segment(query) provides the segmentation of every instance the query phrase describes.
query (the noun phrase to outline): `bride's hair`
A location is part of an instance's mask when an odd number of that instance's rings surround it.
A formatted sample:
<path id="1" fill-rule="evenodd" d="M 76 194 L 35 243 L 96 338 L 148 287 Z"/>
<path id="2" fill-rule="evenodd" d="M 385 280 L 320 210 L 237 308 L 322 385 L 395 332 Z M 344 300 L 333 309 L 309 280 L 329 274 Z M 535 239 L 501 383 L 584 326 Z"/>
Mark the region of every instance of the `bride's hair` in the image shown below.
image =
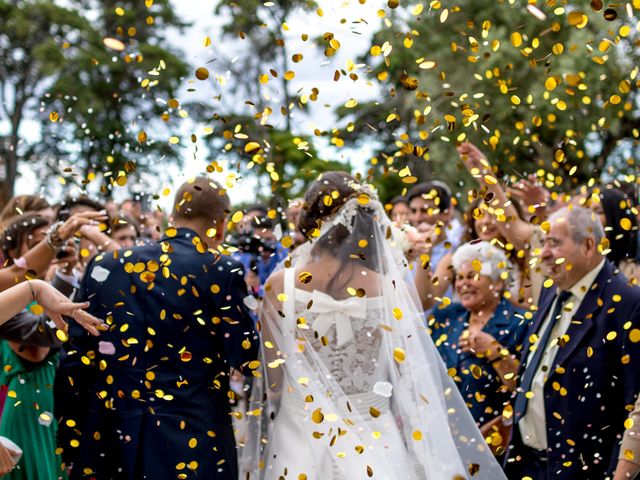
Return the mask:
<path id="1" fill-rule="evenodd" d="M 308 238 L 312 238 L 313 233 L 315 229 L 320 229 L 322 225 L 322 221 L 336 213 L 349 199 L 353 198 L 358 194 L 354 186 L 358 184 L 354 177 L 344 172 L 336 171 L 330 171 L 322 174 L 309 188 L 305 194 L 303 208 L 298 225 L 300 232 Z"/>
<path id="2" fill-rule="evenodd" d="M 375 253 L 375 241 L 373 232 L 377 225 L 374 219 L 373 209 L 362 205 L 358 205 L 350 228 L 341 223 L 337 223 L 329 230 L 316 240 L 316 249 L 333 255 L 343 261 L 344 266 L 350 263 L 355 263 L 361 266 L 377 271 L 379 267 L 379 259 Z M 307 238 L 312 239 L 315 231 L 321 229 L 323 222 L 329 219 L 334 215 L 350 200 L 358 197 L 362 192 L 360 183 L 352 176 L 344 172 L 332 171 L 322 174 L 318 180 L 311 185 L 306 194 L 302 213 L 299 221 L 298 228 Z"/>

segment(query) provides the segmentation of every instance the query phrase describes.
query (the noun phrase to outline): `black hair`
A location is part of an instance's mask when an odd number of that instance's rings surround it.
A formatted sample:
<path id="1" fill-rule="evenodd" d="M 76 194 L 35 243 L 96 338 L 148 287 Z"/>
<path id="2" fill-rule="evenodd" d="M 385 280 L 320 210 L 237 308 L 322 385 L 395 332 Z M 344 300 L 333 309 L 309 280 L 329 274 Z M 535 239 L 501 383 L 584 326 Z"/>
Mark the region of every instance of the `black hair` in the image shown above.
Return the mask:
<path id="1" fill-rule="evenodd" d="M 2 252 L 5 258 L 10 258 L 10 252 L 20 247 L 25 238 L 32 234 L 33 231 L 39 228 L 44 227 L 49 225 L 49 221 L 43 217 L 36 214 L 26 214 L 15 217 L 10 220 L 8 225 L 2 233 L 0 237 L 0 241 Z"/>
<path id="2" fill-rule="evenodd" d="M 389 203 L 390 204 L 394 207 L 399 204 L 403 203 L 407 205 L 409 205 L 409 201 L 407 197 L 401 195 L 397 195 L 390 200 Z"/>
<path id="3" fill-rule="evenodd" d="M 318 239 L 314 248 L 329 253 L 341 261 L 341 265 L 329 283 L 336 292 L 347 285 L 338 284 L 338 280 L 345 269 L 349 266 L 358 266 L 377 271 L 380 260 L 377 256 L 377 245 L 375 244 L 374 229 L 379 228 L 379 224 L 374 217 L 374 210 L 365 205 L 358 205 L 355 215 L 352 220 L 352 229 L 340 223 L 335 225 Z M 359 196 L 359 183 L 351 176 L 343 172 L 333 171 L 323 173 L 321 177 L 312 184 L 305 195 L 303 209 L 298 226 L 299 230 L 308 238 L 313 238 L 315 230 L 322 228 L 323 221 L 337 212 L 348 201 Z M 358 236 L 351 232 L 356 231 Z"/>
<path id="4" fill-rule="evenodd" d="M 626 194 L 617 188 L 609 188 L 605 187 L 601 189 L 599 196 L 606 220 L 606 224 L 605 232 L 610 244 L 610 251 L 607 256 L 610 261 L 617 265 L 623 260 L 628 259 L 638 259 L 638 224 L 637 219 L 631 210 L 633 203 Z M 626 230 L 621 227 L 621 219 L 627 219 L 630 223 L 630 229 Z"/>

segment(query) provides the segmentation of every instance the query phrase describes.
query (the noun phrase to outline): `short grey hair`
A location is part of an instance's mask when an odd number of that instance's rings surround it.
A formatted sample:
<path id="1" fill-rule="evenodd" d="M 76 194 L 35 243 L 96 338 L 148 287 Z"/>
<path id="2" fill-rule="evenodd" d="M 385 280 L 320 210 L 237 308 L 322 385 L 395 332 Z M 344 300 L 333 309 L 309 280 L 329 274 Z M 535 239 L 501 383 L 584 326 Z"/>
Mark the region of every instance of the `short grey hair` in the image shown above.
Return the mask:
<path id="1" fill-rule="evenodd" d="M 467 243 L 460 246 L 455 252 L 452 257 L 453 270 L 458 271 L 464 264 L 470 264 L 475 260 L 479 261 L 481 266 L 479 273 L 487 276 L 496 281 L 502 279 L 502 272 L 509 272 L 511 266 L 503 250 L 486 241 Z M 508 282 L 508 278 L 503 280 Z"/>
<path id="2" fill-rule="evenodd" d="M 567 223 L 571 238 L 575 244 L 582 244 L 586 239 L 590 237 L 594 238 L 596 245 L 599 245 L 605 236 L 604 229 L 598 216 L 590 209 L 580 206 L 572 206 L 570 207 L 564 207 L 552 214 L 549 218 L 549 222 L 553 223 L 562 217 Z"/>

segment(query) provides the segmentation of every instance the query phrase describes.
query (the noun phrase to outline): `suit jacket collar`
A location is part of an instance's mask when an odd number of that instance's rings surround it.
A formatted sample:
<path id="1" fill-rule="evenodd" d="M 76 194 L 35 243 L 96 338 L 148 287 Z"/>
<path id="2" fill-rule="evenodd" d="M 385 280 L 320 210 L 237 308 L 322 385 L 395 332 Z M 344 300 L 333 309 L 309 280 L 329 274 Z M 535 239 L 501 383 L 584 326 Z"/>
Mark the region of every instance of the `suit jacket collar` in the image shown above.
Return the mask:
<path id="1" fill-rule="evenodd" d="M 193 230 L 189 228 L 185 227 L 180 227 L 176 228 L 174 227 L 170 227 L 177 232 L 173 235 L 169 235 L 165 234 L 159 241 L 160 242 L 166 241 L 180 237 L 186 237 L 193 238 L 199 235 Z"/>
<path id="2" fill-rule="evenodd" d="M 586 293 L 566 333 L 568 336 L 568 341 L 565 345 L 560 347 L 552 365 L 551 372 L 555 371 L 556 367 L 561 366 L 568 359 L 578 346 L 585 335 L 590 331 L 593 326 L 593 320 L 598 311 L 602 306 L 601 300 L 603 291 L 613 275 L 614 268 L 612 264 L 607 260 L 596 277 L 590 288 Z"/>

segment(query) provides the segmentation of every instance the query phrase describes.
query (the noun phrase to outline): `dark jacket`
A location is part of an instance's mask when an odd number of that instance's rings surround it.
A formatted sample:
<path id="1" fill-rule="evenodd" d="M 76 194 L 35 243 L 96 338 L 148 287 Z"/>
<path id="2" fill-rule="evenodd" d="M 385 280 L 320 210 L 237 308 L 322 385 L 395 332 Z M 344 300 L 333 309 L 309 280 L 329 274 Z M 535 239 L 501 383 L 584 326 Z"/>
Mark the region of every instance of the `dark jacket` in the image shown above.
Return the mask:
<path id="1" fill-rule="evenodd" d="M 614 266 L 607 261 L 586 294 L 567 331 L 568 341 L 559 348 L 544 388 L 544 398 L 548 447 L 547 478 L 560 480 L 579 479 L 603 479 L 615 469 L 620 441 L 625 428 L 624 423 L 640 389 L 638 328 L 640 330 L 640 289 L 629 285 L 624 275 L 614 273 Z M 538 310 L 533 319 L 523 350 L 523 364 L 530 346 L 530 336 L 538 331 L 548 313 L 557 290 L 553 287 L 542 291 Z M 515 411 L 514 446 L 509 454 L 510 459 L 516 458 L 520 434 L 517 423 L 525 412 Z M 517 395 L 525 395 L 520 390 Z"/>
<path id="2" fill-rule="evenodd" d="M 66 346 L 68 355 L 62 360 L 56 383 L 56 412 L 60 422 L 59 443 L 66 461 L 73 463 L 72 478 L 125 479 L 154 479 L 173 478 L 232 479 L 237 479 L 236 451 L 229 406 L 229 367 L 249 373 L 248 364 L 256 359 L 258 343 L 253 323 L 243 302 L 246 292 L 242 268 L 237 262 L 204 250 L 192 230 L 178 229 L 177 234 L 160 242 L 96 257 L 89 265 L 80 290 L 80 300 L 91 301 L 90 312 L 108 323 L 109 331 L 96 338 L 88 335 L 75 325 L 70 328 L 70 341 Z"/>

